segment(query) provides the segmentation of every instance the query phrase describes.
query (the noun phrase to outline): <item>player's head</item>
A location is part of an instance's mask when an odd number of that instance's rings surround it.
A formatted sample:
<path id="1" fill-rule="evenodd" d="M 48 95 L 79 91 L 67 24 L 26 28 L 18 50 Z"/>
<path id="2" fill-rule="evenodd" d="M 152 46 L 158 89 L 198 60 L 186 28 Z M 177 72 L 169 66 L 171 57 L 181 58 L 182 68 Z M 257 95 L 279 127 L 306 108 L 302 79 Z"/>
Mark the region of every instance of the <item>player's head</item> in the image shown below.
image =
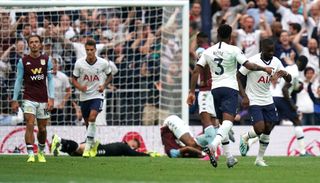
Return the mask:
<path id="1" fill-rule="evenodd" d="M 27 42 L 31 52 L 39 52 L 41 50 L 42 46 L 42 40 L 41 36 L 37 35 L 32 35 L 28 37 Z"/>
<path id="2" fill-rule="evenodd" d="M 138 139 L 134 138 L 135 139 L 132 139 L 126 142 L 127 143 L 130 148 L 131 146 L 131 149 L 135 150 L 139 148 L 140 146 L 140 141 Z"/>
<path id="3" fill-rule="evenodd" d="M 304 75 L 306 79 L 310 81 L 314 75 L 315 74 L 315 70 L 311 67 L 306 67 L 304 71 Z"/>
<path id="4" fill-rule="evenodd" d="M 224 41 L 229 42 L 231 37 L 232 29 L 232 27 L 227 24 L 223 24 L 219 26 L 218 31 L 218 40 L 220 41 Z"/>
<path id="5" fill-rule="evenodd" d="M 208 43 L 208 35 L 207 34 L 203 32 L 199 32 L 197 35 L 197 45 L 200 46 L 203 44 Z"/>
<path id="6" fill-rule="evenodd" d="M 306 67 L 308 62 L 308 58 L 306 56 L 303 55 L 299 56 L 299 57 L 296 62 L 296 63 L 298 67 L 299 71 L 301 71 L 305 70 Z"/>
<path id="7" fill-rule="evenodd" d="M 274 51 L 275 44 L 273 40 L 269 38 L 262 40 L 260 46 L 261 44 L 261 52 L 263 59 L 267 60 L 271 60 L 273 57 L 275 50 Z"/>
<path id="8" fill-rule="evenodd" d="M 96 56 L 95 58 L 96 48 L 96 42 L 92 39 L 88 39 L 85 44 L 85 51 L 86 49 L 87 58 L 88 60 L 93 61 L 93 58 L 95 61 Z"/>

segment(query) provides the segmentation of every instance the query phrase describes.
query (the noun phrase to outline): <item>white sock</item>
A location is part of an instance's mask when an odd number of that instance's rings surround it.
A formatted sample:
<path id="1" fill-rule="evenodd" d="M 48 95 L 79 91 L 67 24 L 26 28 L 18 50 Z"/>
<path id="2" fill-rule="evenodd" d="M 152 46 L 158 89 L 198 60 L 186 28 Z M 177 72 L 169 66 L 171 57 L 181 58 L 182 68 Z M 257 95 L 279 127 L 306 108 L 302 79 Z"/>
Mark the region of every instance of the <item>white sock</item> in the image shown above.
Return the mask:
<path id="1" fill-rule="evenodd" d="M 259 140 L 260 140 L 259 143 L 260 141 L 259 151 L 257 156 L 257 160 L 258 159 L 262 160 L 266 150 L 269 144 L 270 139 L 269 135 L 263 134 L 261 134 Z"/>
<path id="2" fill-rule="evenodd" d="M 217 147 L 218 147 L 222 140 L 223 139 L 225 139 L 233 125 L 234 124 L 230 121 L 228 120 L 224 120 L 226 121 L 223 121 L 221 126 L 219 128 L 216 136 L 213 142 L 209 145 L 210 147 L 211 148 L 216 151 Z"/>
<path id="3" fill-rule="evenodd" d="M 247 141 L 251 138 L 253 138 L 257 137 L 257 136 L 256 132 L 255 132 L 253 127 L 251 127 L 249 131 L 243 135 L 244 140 Z"/>
<path id="4" fill-rule="evenodd" d="M 222 147 L 224 152 L 224 154 L 226 157 L 227 158 L 233 157 L 232 156 L 230 149 L 230 143 L 228 135 L 225 139 L 223 139 L 221 143 L 222 143 Z"/>
<path id="5" fill-rule="evenodd" d="M 89 123 L 86 136 L 87 136 L 85 147 L 85 151 L 86 151 L 90 150 L 94 143 L 94 141 L 96 130 L 96 126 L 95 122 L 89 122 L 88 125 Z"/>
<path id="6" fill-rule="evenodd" d="M 300 150 L 300 154 L 304 154 L 306 153 L 304 139 L 304 134 L 303 130 L 301 126 L 296 126 L 295 129 L 295 134 L 297 139 L 299 150 Z"/>
<path id="7" fill-rule="evenodd" d="M 39 152 L 44 152 L 45 146 L 45 144 L 42 144 L 38 143 Z"/>

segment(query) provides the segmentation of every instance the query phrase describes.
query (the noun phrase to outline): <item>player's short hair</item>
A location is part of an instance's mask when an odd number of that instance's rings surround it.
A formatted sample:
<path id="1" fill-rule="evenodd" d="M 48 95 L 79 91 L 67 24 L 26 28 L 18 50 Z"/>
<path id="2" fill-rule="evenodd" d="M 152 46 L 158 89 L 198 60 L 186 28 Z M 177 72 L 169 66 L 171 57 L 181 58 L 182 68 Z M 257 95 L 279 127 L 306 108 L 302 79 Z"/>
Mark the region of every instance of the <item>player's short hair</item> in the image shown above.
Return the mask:
<path id="1" fill-rule="evenodd" d="M 297 63 L 296 63 L 298 66 L 299 71 L 301 71 L 305 70 L 308 63 L 308 58 L 306 56 L 302 55 L 300 55 L 297 60 Z"/>
<path id="2" fill-rule="evenodd" d="M 92 39 L 88 39 L 86 43 L 85 42 L 85 46 L 94 46 L 95 49 L 96 47 L 96 42 Z"/>
<path id="3" fill-rule="evenodd" d="M 29 42 L 31 38 L 36 37 L 38 38 L 41 44 L 42 44 L 42 40 L 43 41 L 41 36 L 39 35 L 31 35 L 27 38 L 27 42 L 29 46 Z"/>
<path id="4" fill-rule="evenodd" d="M 227 39 L 231 37 L 232 29 L 233 28 L 229 25 L 227 24 L 223 24 L 219 26 L 218 31 L 218 37 L 222 39 Z"/>
<path id="5" fill-rule="evenodd" d="M 311 72 L 315 73 L 315 70 L 311 67 L 306 67 L 304 71 L 304 77 L 308 71 L 313 71 Z"/>
<path id="6" fill-rule="evenodd" d="M 197 38 L 208 38 L 208 35 L 207 34 L 203 32 L 199 32 L 197 35 Z"/>
<path id="7" fill-rule="evenodd" d="M 298 32 L 300 32 L 301 28 L 301 25 L 298 23 L 290 23 L 289 26 L 290 26 L 295 30 Z"/>
<path id="8" fill-rule="evenodd" d="M 275 44 L 274 40 L 270 38 L 266 38 L 262 40 L 261 39 L 261 44 L 260 42 L 261 48 L 264 48 L 268 46 L 272 46 L 270 45 L 274 46 Z"/>

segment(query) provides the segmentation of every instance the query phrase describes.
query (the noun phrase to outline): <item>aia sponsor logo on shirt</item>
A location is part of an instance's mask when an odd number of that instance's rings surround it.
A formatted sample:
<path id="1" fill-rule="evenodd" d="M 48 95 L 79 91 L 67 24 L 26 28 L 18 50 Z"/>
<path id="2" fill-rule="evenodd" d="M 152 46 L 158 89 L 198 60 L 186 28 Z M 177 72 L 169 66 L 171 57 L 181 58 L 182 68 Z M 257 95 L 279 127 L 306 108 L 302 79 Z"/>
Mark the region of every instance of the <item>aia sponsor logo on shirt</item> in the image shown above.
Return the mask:
<path id="1" fill-rule="evenodd" d="M 270 83 L 271 79 L 271 76 L 261 76 L 258 80 L 257 82 L 260 83 Z"/>
<path id="2" fill-rule="evenodd" d="M 96 75 L 89 75 L 85 74 L 83 80 L 86 81 L 92 82 L 97 81 L 99 81 L 99 77 Z"/>

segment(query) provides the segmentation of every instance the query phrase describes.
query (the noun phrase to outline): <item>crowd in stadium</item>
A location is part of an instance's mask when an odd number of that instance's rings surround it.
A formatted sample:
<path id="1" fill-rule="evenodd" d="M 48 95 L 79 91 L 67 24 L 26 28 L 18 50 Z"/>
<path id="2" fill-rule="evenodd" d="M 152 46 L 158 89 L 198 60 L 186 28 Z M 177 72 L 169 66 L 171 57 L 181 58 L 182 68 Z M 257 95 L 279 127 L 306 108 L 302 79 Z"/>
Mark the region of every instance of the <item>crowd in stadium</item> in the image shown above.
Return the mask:
<path id="1" fill-rule="evenodd" d="M 174 40 L 178 37 L 172 35 L 181 33 L 174 24 L 182 23 L 176 17 L 180 12 L 179 8 L 174 10 L 166 23 L 162 23 L 163 13 L 163 8 L 123 8 L 87 9 L 56 11 L 50 10 L 32 12 L 16 11 L 3 11 L 0 15 L 0 59 L 1 107 L 2 118 L 7 116 L 10 112 L 9 103 L 16 75 L 16 64 L 23 55 L 28 53 L 29 48 L 26 40 L 29 35 L 37 34 L 43 37 L 43 52 L 53 59 L 55 73 L 56 93 L 54 109 L 52 113 L 51 124 L 56 125 L 82 125 L 81 114 L 77 101 L 77 93 L 69 82 L 75 61 L 85 55 L 84 43 L 89 39 L 94 39 L 97 43 L 97 55 L 112 61 L 117 68 L 113 74 L 114 78 L 107 91 L 107 98 L 121 98 L 117 102 L 117 111 L 127 111 L 115 114 L 115 109 L 108 106 L 114 105 L 115 100 L 107 100 L 106 117 L 107 125 L 149 125 L 158 123 L 154 118 L 159 116 L 159 91 L 163 88 L 175 89 L 181 87 L 175 83 L 181 82 L 180 72 L 181 56 L 181 40 Z M 225 22 L 233 27 L 233 35 L 232 44 L 237 45 L 249 57 L 259 53 L 261 39 L 270 37 L 276 41 L 276 51 L 275 56 L 279 58 L 285 67 L 288 59 L 295 60 L 301 55 L 305 55 L 308 59 L 307 69 L 300 73 L 300 91 L 293 96 L 304 125 L 320 125 L 320 109 L 319 104 L 312 100 L 308 92 L 308 86 L 310 85 L 315 98 L 319 95 L 319 43 L 320 39 L 319 18 L 320 1 L 296 0 L 286 1 L 274 0 L 270 1 L 266 0 L 249 1 L 241 0 L 225 0 L 199 1 L 195 0 L 190 2 L 190 71 L 194 66 L 197 60 L 196 50 L 197 46 L 196 37 L 200 30 L 204 32 L 210 37 L 210 44 L 216 42 L 217 27 Z M 242 124 L 251 124 L 246 117 L 246 110 L 240 110 L 237 119 Z M 195 119 L 193 124 L 199 124 L 196 105 L 190 109 L 191 119 Z M 202 7 L 204 2 L 208 2 L 211 7 L 209 11 Z M 211 24 L 203 24 L 202 19 L 209 17 Z M 164 76 L 160 79 L 160 72 L 165 72 Z M 169 99 L 169 104 L 178 105 Z M 7 120 L 6 125 L 11 125 L 11 120 Z M 167 34 L 167 39 L 162 38 Z M 165 65 L 161 68 L 160 63 Z M 176 98 L 174 94 L 171 98 Z"/>
<path id="2" fill-rule="evenodd" d="M 267 38 L 272 38 L 276 43 L 275 56 L 280 59 L 284 66 L 288 65 L 288 60 L 292 60 L 296 62 L 299 56 L 303 55 L 307 57 L 308 61 L 307 67 L 304 71 L 300 72 L 299 81 L 300 82 L 298 91 L 294 92 L 292 97 L 294 101 L 301 118 L 304 125 L 320 125 L 319 110 L 319 99 L 315 98 L 320 94 L 319 83 L 319 50 L 320 32 L 319 26 L 320 14 L 319 16 L 320 1 L 298 0 L 283 1 L 277 0 L 259 0 L 255 1 L 235 0 L 228 0 L 212 1 L 211 8 L 208 12 L 208 2 L 194 0 L 190 7 L 190 64 L 193 68 L 197 60 L 196 50 L 198 46 L 196 40 L 199 31 L 203 31 L 210 37 L 212 42 L 216 42 L 217 28 L 222 24 L 226 23 L 232 26 L 233 32 L 231 43 L 242 49 L 246 57 L 248 58 L 260 52 L 260 40 Z M 251 124 L 247 116 L 247 110 L 239 110 L 238 121 L 242 124 Z M 201 21 L 210 15 L 211 25 Z M 308 85 L 311 89 L 308 94 Z"/>

